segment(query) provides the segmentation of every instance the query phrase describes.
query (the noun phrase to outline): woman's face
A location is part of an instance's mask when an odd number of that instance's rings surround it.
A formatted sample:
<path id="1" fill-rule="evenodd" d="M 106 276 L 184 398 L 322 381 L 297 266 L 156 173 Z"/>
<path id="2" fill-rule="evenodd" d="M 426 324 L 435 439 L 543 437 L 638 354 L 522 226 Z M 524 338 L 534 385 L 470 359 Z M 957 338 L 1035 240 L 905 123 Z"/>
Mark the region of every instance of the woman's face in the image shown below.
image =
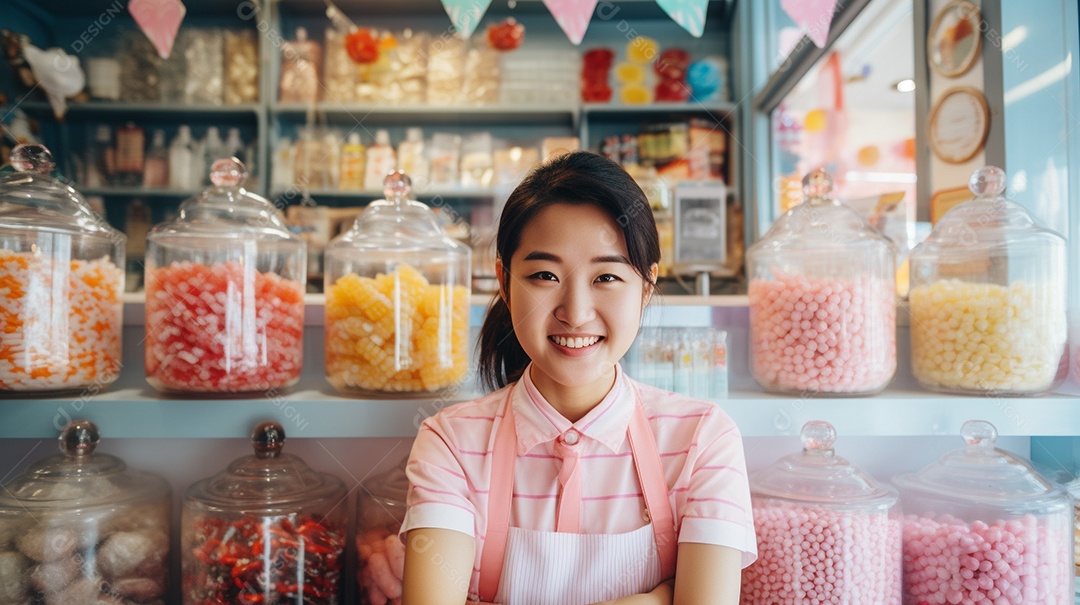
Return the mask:
<path id="1" fill-rule="evenodd" d="M 554 204 L 538 212 L 524 228 L 519 245 L 510 260 L 509 282 L 503 284 L 516 336 L 533 363 L 531 377 L 538 387 L 575 388 L 611 384 L 615 365 L 624 355 L 634 340 L 651 288 L 630 264 L 622 230 L 606 212 L 593 204 Z"/>

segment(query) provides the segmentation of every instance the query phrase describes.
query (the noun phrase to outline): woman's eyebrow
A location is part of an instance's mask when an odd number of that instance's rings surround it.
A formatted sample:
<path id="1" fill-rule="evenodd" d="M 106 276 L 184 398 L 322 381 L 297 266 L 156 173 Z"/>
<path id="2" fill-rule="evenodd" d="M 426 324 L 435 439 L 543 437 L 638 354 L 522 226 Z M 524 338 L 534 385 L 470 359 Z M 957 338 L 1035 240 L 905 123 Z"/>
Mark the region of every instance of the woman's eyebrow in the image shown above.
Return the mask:
<path id="1" fill-rule="evenodd" d="M 539 251 L 529 252 L 524 258 L 523 261 L 538 260 L 557 262 L 562 262 L 561 258 L 555 254 Z M 630 264 L 628 258 L 623 255 L 615 254 L 617 255 L 605 255 L 592 258 L 591 262 L 595 264 L 602 263 L 613 263 Z"/>

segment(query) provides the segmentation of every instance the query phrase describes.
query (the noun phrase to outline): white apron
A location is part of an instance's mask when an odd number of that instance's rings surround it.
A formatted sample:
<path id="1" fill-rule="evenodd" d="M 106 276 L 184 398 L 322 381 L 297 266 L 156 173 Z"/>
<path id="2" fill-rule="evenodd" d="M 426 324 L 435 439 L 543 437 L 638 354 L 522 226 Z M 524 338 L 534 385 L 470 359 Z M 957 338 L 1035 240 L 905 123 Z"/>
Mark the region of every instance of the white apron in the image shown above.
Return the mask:
<path id="1" fill-rule="evenodd" d="M 578 534 L 576 517 L 564 523 L 561 509 L 558 525 L 570 530 L 548 532 L 509 527 L 517 440 L 511 400 L 508 396 L 504 417 L 498 428 L 492 454 L 492 472 L 488 506 L 488 525 L 481 558 L 479 585 L 479 600 L 504 605 L 582 605 L 649 591 L 662 581 L 673 577 L 676 557 L 676 535 L 667 486 L 655 440 L 642 407 L 637 401 L 627 430 L 633 459 L 645 500 L 646 516 L 652 523 L 633 531 L 620 534 Z M 572 428 L 563 435 L 555 448 L 571 451 L 580 440 Z M 580 497 L 574 497 L 572 505 L 580 506 Z M 567 470 L 565 461 L 559 479 Z"/>

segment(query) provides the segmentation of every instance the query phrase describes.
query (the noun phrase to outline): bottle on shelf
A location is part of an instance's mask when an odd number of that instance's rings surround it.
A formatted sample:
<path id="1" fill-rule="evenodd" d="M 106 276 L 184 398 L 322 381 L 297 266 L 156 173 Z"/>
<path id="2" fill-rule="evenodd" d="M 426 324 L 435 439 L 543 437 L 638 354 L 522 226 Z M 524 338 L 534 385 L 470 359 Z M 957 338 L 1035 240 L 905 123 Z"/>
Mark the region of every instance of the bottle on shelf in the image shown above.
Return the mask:
<path id="1" fill-rule="evenodd" d="M 138 186 L 142 181 L 145 159 L 145 131 L 131 121 L 116 130 L 116 166 L 117 184 L 125 186 Z"/>
<path id="2" fill-rule="evenodd" d="M 368 149 L 364 183 L 367 190 L 377 190 L 382 188 L 384 180 L 389 172 L 395 169 L 396 159 L 394 150 L 390 143 L 389 131 L 382 129 L 376 130 L 375 144 Z"/>
<path id="3" fill-rule="evenodd" d="M 201 152 L 202 162 L 201 166 L 206 167 L 212 166 L 215 161 L 224 157 L 228 157 L 224 143 L 221 138 L 219 128 L 212 126 L 208 128 L 206 136 L 203 140 Z M 204 170 L 197 182 L 198 186 L 210 184 L 209 173 Z"/>
<path id="4" fill-rule="evenodd" d="M 88 150 L 86 161 L 86 187 L 104 187 L 114 184 L 115 156 L 115 150 L 112 145 L 112 130 L 108 125 L 102 124 L 96 128 L 94 142 Z"/>
<path id="5" fill-rule="evenodd" d="M 339 188 L 343 191 L 358 191 L 364 188 L 366 154 L 366 149 L 362 143 L 360 133 L 354 132 L 349 134 L 346 144 L 342 147 Z"/>
<path id="6" fill-rule="evenodd" d="M 422 191 L 427 188 L 429 181 L 429 171 L 423 136 L 423 130 L 418 127 L 411 127 L 406 130 L 406 139 L 398 145 L 398 168 L 411 176 L 414 189 Z"/>
<path id="7" fill-rule="evenodd" d="M 335 129 L 325 129 L 321 135 L 323 154 L 319 160 L 324 174 L 324 189 L 339 189 L 341 164 L 342 139 L 340 131 Z"/>
<path id="8" fill-rule="evenodd" d="M 181 125 L 176 136 L 170 145 L 168 156 L 169 167 L 168 174 L 168 186 L 173 189 L 186 190 L 194 187 L 191 177 L 192 173 L 192 164 L 194 160 L 194 143 L 189 125 Z"/>
<path id="9" fill-rule="evenodd" d="M 159 129 L 153 132 L 151 147 L 147 152 L 144 166 L 142 187 L 147 188 L 165 188 L 169 182 L 169 152 L 165 144 L 165 132 Z"/>
<path id="10" fill-rule="evenodd" d="M 284 191 L 290 189 L 294 184 L 294 176 L 295 148 L 291 139 L 287 137 L 279 139 L 272 156 L 272 188 L 276 191 Z"/>
<path id="11" fill-rule="evenodd" d="M 324 176 L 325 171 L 322 165 L 323 156 L 321 140 L 317 137 L 314 127 L 308 125 L 301 128 L 295 148 L 294 181 L 295 185 L 306 190 L 323 188 L 325 184 Z"/>
<path id="12" fill-rule="evenodd" d="M 240 133 L 238 128 L 233 127 L 228 129 L 226 139 L 223 145 L 224 154 L 220 157 L 234 157 L 246 164 L 250 163 L 250 159 L 246 153 L 246 149 L 240 137 Z"/>

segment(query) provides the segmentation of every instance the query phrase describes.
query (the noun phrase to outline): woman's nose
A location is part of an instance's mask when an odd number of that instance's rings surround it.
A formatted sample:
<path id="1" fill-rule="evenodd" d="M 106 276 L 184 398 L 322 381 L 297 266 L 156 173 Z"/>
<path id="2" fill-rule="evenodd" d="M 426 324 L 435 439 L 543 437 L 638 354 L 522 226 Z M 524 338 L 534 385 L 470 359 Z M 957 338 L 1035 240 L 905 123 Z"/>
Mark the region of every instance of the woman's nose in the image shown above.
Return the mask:
<path id="1" fill-rule="evenodd" d="M 594 301 L 589 288 L 585 285 L 570 284 L 563 288 L 561 299 L 555 310 L 555 317 L 569 327 L 580 327 L 593 320 L 596 316 Z"/>

